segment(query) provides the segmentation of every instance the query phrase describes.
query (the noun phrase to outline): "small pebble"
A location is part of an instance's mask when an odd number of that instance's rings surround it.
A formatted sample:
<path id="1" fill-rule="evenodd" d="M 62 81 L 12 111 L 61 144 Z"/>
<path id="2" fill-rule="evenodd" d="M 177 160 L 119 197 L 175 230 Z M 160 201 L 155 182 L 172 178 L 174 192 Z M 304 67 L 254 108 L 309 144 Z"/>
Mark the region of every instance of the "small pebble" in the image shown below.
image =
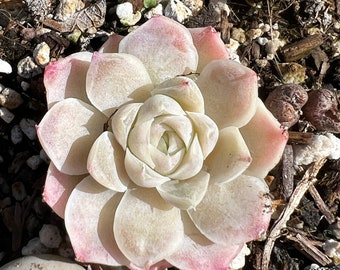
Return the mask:
<path id="1" fill-rule="evenodd" d="M 3 107 L 0 107 L 0 118 L 4 121 L 9 124 L 9 123 L 13 122 L 12 121 L 15 117 L 15 115 L 7 109 Z"/>
<path id="2" fill-rule="evenodd" d="M 186 6 L 191 10 L 193 14 L 197 14 L 202 8 L 204 3 L 203 0 L 184 0 L 182 1 L 185 6 Z M 210 3 L 213 1 L 208 2 Z"/>
<path id="3" fill-rule="evenodd" d="M 37 170 L 42 162 L 42 160 L 41 160 L 39 155 L 34 155 L 30 157 L 26 160 L 26 164 L 33 170 Z"/>
<path id="4" fill-rule="evenodd" d="M 330 139 L 327 136 L 323 135 L 314 135 L 312 140 L 310 144 L 308 145 L 301 145 L 301 144 L 293 146 L 294 152 L 294 161 L 297 166 L 302 165 L 308 165 L 319 160 L 324 158 L 328 158 L 330 155 L 334 146 Z"/>
<path id="5" fill-rule="evenodd" d="M 326 255 L 330 257 L 336 265 L 340 263 L 340 242 L 336 241 L 332 239 L 327 239 L 323 245 L 323 249 Z"/>
<path id="6" fill-rule="evenodd" d="M 1 59 L 0 60 L 0 73 L 4 73 L 9 74 L 12 72 L 12 68 L 10 64 L 7 62 Z"/>
<path id="7" fill-rule="evenodd" d="M 33 52 L 33 56 L 35 60 L 36 63 L 42 67 L 46 66 L 50 61 L 50 48 L 45 41 L 36 46 Z"/>
<path id="8" fill-rule="evenodd" d="M 18 75 L 24 78 L 29 79 L 37 75 L 42 73 L 42 69 L 35 63 L 33 58 L 29 56 L 26 57 L 20 60 L 17 66 L 18 71 Z"/>
<path id="9" fill-rule="evenodd" d="M 22 249 L 21 251 L 22 255 L 26 256 L 30 255 L 43 254 L 50 252 L 49 248 L 48 248 L 41 243 L 38 237 L 34 237 L 36 238 L 31 239 Z"/>
<path id="10" fill-rule="evenodd" d="M 44 150 L 42 148 L 39 153 L 40 159 L 44 161 L 44 162 L 48 164 L 50 161 L 49 157 L 48 156 Z"/>
<path id="11" fill-rule="evenodd" d="M 23 102 L 23 100 L 20 94 L 14 90 L 10 88 L 7 88 L 3 87 L 0 83 L 0 105 L 9 109 L 14 109 L 20 106 Z"/>
<path id="12" fill-rule="evenodd" d="M 56 14 L 54 18 L 57 20 L 61 21 L 65 21 L 70 18 L 78 11 L 84 8 L 85 6 L 85 4 L 80 0 L 61 0 L 56 10 Z"/>
<path id="13" fill-rule="evenodd" d="M 27 195 L 25 187 L 23 183 L 21 182 L 16 182 L 12 184 L 12 195 L 17 201 L 21 201 L 26 198 Z"/>
<path id="14" fill-rule="evenodd" d="M 246 41 L 246 36 L 245 31 L 241 28 L 232 28 L 231 37 L 233 39 L 237 41 L 242 44 L 243 43 Z"/>
<path id="15" fill-rule="evenodd" d="M 69 243 L 63 242 L 58 249 L 58 254 L 63 257 L 70 258 L 70 259 L 74 258 L 74 252 L 72 247 Z"/>
<path id="16" fill-rule="evenodd" d="M 164 15 L 177 21 L 180 23 L 182 23 L 191 16 L 192 16 L 192 11 L 187 7 L 179 0 L 170 0 L 164 10 Z"/>
<path id="17" fill-rule="evenodd" d="M 279 63 L 278 65 L 280 69 L 282 75 L 282 79 L 284 83 L 288 83 L 299 84 L 304 82 L 306 78 L 306 67 L 303 66 L 297 63 Z"/>
<path id="18" fill-rule="evenodd" d="M 329 156 L 327 157 L 330 159 L 339 159 L 340 157 L 340 139 L 333 134 L 332 133 L 328 133 L 325 135 L 329 138 L 333 145 L 333 147 Z"/>
<path id="19" fill-rule="evenodd" d="M 50 248 L 58 248 L 60 245 L 62 241 L 62 240 L 58 227 L 54 225 L 50 224 L 44 224 L 42 228 L 39 232 L 39 238 L 41 243 Z"/>
<path id="20" fill-rule="evenodd" d="M 19 125 L 14 125 L 11 130 L 11 139 L 12 143 L 16 145 L 17 144 L 21 143 L 23 139 L 23 133 Z"/>
<path id="21" fill-rule="evenodd" d="M 123 2 L 125 3 L 118 4 L 116 10 L 116 14 L 120 20 L 120 22 L 124 25 L 128 26 L 132 26 L 136 24 L 141 18 L 141 14 L 138 10 L 136 13 L 133 13 L 133 5 L 129 2 Z"/>
<path id="22" fill-rule="evenodd" d="M 313 90 L 309 92 L 309 96 L 308 101 L 302 109 L 305 117 L 316 129 L 320 131 L 324 131 L 336 133 L 340 133 L 340 119 L 338 107 L 338 103 L 335 92 L 327 89 L 319 89 L 317 90 Z"/>
<path id="23" fill-rule="evenodd" d="M 144 17 L 148 19 L 149 19 L 155 15 L 163 15 L 163 6 L 162 4 L 158 4 L 158 5 L 153 8 L 152 8 L 144 14 Z"/>
<path id="24" fill-rule="evenodd" d="M 250 254 L 250 250 L 245 243 L 238 255 L 234 258 L 229 267 L 230 267 L 230 270 L 240 269 L 244 267 L 245 263 L 245 256 L 249 255 Z"/>
<path id="25" fill-rule="evenodd" d="M 30 140 L 32 140 L 36 139 L 36 130 L 35 125 L 36 127 L 36 122 L 34 120 L 26 118 L 23 118 L 20 122 L 19 124 L 22 131 Z"/>

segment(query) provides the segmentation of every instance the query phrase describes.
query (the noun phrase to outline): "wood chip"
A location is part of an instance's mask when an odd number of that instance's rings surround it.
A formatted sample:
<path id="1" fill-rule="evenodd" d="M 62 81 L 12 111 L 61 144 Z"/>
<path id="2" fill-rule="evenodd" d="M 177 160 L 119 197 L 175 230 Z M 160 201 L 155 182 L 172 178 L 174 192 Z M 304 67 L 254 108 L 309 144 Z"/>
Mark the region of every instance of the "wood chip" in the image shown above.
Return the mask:
<path id="1" fill-rule="evenodd" d="M 316 34 L 307 37 L 301 40 L 287 45 L 282 48 L 281 52 L 283 56 L 285 62 L 293 62 L 301 59 L 309 55 L 314 48 L 315 50 L 315 48 L 323 43 L 323 38 L 321 34 Z"/>
<path id="2" fill-rule="evenodd" d="M 281 234 L 282 229 L 286 228 L 286 224 L 289 219 L 291 215 L 299 204 L 302 198 L 311 185 L 317 180 L 316 177 L 319 171 L 322 167 L 326 161 L 326 159 L 321 159 L 309 167 L 306 171 L 303 177 L 299 183 L 298 183 L 289 200 L 286 207 L 281 214 L 278 220 L 273 225 L 265 243 L 262 260 L 262 270 L 269 270 L 269 266 L 271 254 L 276 240 Z"/>

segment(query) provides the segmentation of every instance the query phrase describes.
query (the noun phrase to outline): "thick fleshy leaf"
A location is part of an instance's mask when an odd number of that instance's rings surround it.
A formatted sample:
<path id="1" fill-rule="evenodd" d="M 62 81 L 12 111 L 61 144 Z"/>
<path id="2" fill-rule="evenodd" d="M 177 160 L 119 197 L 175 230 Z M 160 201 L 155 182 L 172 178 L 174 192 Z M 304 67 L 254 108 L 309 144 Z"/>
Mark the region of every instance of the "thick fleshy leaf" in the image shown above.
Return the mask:
<path id="1" fill-rule="evenodd" d="M 242 175 L 232 181 L 219 184 L 210 184 L 207 192 L 200 204 L 194 209 L 188 210 L 189 215 L 198 229 L 209 239 L 215 243 L 227 246 L 238 245 L 259 238 L 266 230 L 271 217 L 271 203 L 267 194 L 269 190 L 265 180 L 250 176 Z"/>
<path id="2" fill-rule="evenodd" d="M 114 234 L 118 245 L 120 249 L 131 262 L 136 265 L 147 269 L 153 264 L 172 254 L 181 243 L 184 237 L 183 230 L 183 224 L 181 218 L 180 210 L 172 206 L 163 200 L 155 189 L 134 188 L 126 191 L 116 211 L 114 222 Z"/>
<path id="3" fill-rule="evenodd" d="M 126 151 L 125 160 L 125 165 L 126 171 L 131 180 L 136 184 L 143 187 L 155 187 L 165 182 L 170 180 L 170 178 L 162 175 L 158 173 L 143 162 L 130 152 L 130 151 L 127 147 Z"/>
<path id="4" fill-rule="evenodd" d="M 205 66 L 197 80 L 197 83 L 203 95 L 205 104 L 205 113 L 214 120 L 220 129 L 229 126 L 233 126 L 240 127 L 244 125 L 251 119 L 255 112 L 256 108 L 258 91 L 257 86 L 257 76 L 255 72 L 239 63 L 228 59 L 222 59 L 220 60 L 214 60 Z"/>
<path id="5" fill-rule="evenodd" d="M 116 139 L 125 151 L 127 145 L 127 141 L 130 130 L 136 119 L 136 117 L 140 107 L 142 106 L 142 103 L 131 103 L 125 105 L 118 109 L 116 113 L 112 116 L 111 121 L 112 130 Z"/>
<path id="6" fill-rule="evenodd" d="M 182 180 L 190 178 L 194 176 L 201 171 L 203 165 L 203 161 L 204 159 L 201 147 L 199 143 L 198 137 L 196 134 L 193 138 L 192 142 L 184 156 L 182 160 L 180 165 L 178 167 L 173 173 L 169 174 L 169 177 L 173 179 Z"/>
<path id="7" fill-rule="evenodd" d="M 185 238 L 179 249 L 178 249 L 166 259 L 173 265 L 180 269 L 191 270 L 203 270 L 212 269 L 217 270 L 228 269 L 231 262 L 235 258 L 242 248 L 243 244 L 238 245 L 224 246 L 213 243 L 201 234 L 194 225 L 188 216 L 183 212 L 182 217 L 184 225 Z"/>
<path id="8" fill-rule="evenodd" d="M 80 182 L 72 192 L 66 207 L 65 216 L 65 225 L 71 241 L 77 260 L 81 262 L 88 262 L 97 263 L 115 266 L 122 265 L 128 265 L 129 262 L 119 250 L 116 243 L 113 232 L 113 221 L 116 209 L 122 196 L 121 193 L 117 193 L 104 187 L 96 182 L 90 175 Z"/>
<path id="9" fill-rule="evenodd" d="M 86 175 L 77 175 L 73 176 L 61 173 L 54 165 L 51 161 L 48 169 L 46 178 L 44 186 L 43 196 L 43 200 L 52 208 L 54 212 L 62 218 L 64 218 L 64 214 L 67 201 L 71 193 L 74 188 Z"/>
<path id="10" fill-rule="evenodd" d="M 248 124 L 240 129 L 240 131 L 248 147 L 252 157 L 252 162 L 244 174 L 255 176 L 261 178 L 265 177 L 268 173 L 280 160 L 288 138 L 288 134 L 280 125 L 280 124 L 265 106 L 259 98 L 256 113 Z"/>
<path id="11" fill-rule="evenodd" d="M 208 169 L 208 170 L 211 175 L 211 181 L 214 183 L 220 183 L 232 180 L 243 173 L 247 169 L 250 164 L 252 160 L 250 153 L 245 142 L 240 133 L 238 128 L 234 127 L 227 127 L 220 131 L 218 140 L 216 146 L 212 152 L 205 161 L 204 164 Z"/>
<path id="12" fill-rule="evenodd" d="M 121 53 L 94 53 L 88 71 L 86 79 L 86 90 L 88 97 L 93 105 L 101 111 L 108 117 L 112 115 L 117 108 L 125 103 L 133 101 L 141 101 L 150 96 L 150 91 L 152 87 L 152 83 L 148 73 L 141 61 L 137 58 L 135 56 Z"/>
<path id="13" fill-rule="evenodd" d="M 99 183 L 108 188 L 118 192 L 122 192 L 125 191 L 129 182 L 129 178 L 126 173 L 124 165 L 124 151 L 115 139 L 112 132 L 106 131 L 100 135 L 94 143 L 90 151 L 87 162 L 87 167 L 89 172 L 94 179 Z"/>
<path id="14" fill-rule="evenodd" d="M 165 95 L 155 95 L 148 99 L 147 99 L 141 107 L 139 111 L 136 123 L 136 125 L 140 123 L 148 121 L 155 118 L 156 117 L 162 115 L 185 115 L 184 111 L 178 103 L 172 98 Z"/>
<path id="15" fill-rule="evenodd" d="M 119 35 L 115 33 L 112 33 L 100 48 L 98 51 L 98 52 L 103 53 L 118 53 L 118 49 L 119 43 L 124 36 Z"/>
<path id="16" fill-rule="evenodd" d="M 223 42 L 220 37 L 220 33 L 216 31 L 213 27 L 209 26 L 210 27 L 196 28 L 188 28 L 192 36 L 194 44 L 198 52 L 199 58 L 197 72 L 201 72 L 204 67 L 211 61 L 225 58 L 229 58 L 229 55 Z"/>
<path id="17" fill-rule="evenodd" d="M 80 52 L 71 55 L 67 57 L 51 63 L 45 68 L 44 77 L 44 83 L 46 90 L 46 96 L 48 107 L 49 109 L 57 102 L 70 97 L 77 98 L 85 102 L 89 102 L 86 93 L 86 76 L 92 57 L 92 53 L 88 52 Z"/>
<path id="18" fill-rule="evenodd" d="M 209 155 L 214 148 L 218 139 L 219 133 L 218 128 L 214 121 L 210 118 L 207 116 L 203 114 L 191 112 L 187 112 L 188 115 L 194 124 L 194 129 L 197 134 L 202 151 L 204 159 Z"/>
<path id="19" fill-rule="evenodd" d="M 157 187 L 157 189 L 161 196 L 168 202 L 178 208 L 186 210 L 191 208 L 195 208 L 198 203 L 202 200 L 206 192 L 208 186 L 210 175 L 206 171 L 202 171 L 197 174 L 191 178 L 184 180 L 175 180 L 169 181 Z"/>
<path id="20" fill-rule="evenodd" d="M 106 120 L 105 116 L 90 105 L 74 98 L 69 98 L 55 104 L 45 115 L 37 127 L 37 134 L 44 150 L 57 168 L 57 169 L 66 174 L 74 175 L 78 175 L 87 173 L 87 160 L 88 154 L 93 143 L 103 130 L 103 126 Z"/>
<path id="21" fill-rule="evenodd" d="M 187 74 L 191 72 L 195 72 L 198 64 L 198 56 L 196 48 L 194 46 L 191 35 L 188 29 L 173 20 L 163 16 L 155 16 L 122 39 L 119 45 L 119 52 L 131 54 L 137 56 L 143 63 L 149 72 L 153 82 L 158 84 L 168 79 L 170 79 L 178 75 Z"/>
<path id="22" fill-rule="evenodd" d="M 158 94 L 162 94 L 171 97 L 177 101 L 185 111 L 204 113 L 204 102 L 203 97 L 200 90 L 195 82 L 191 79 L 187 77 L 179 76 L 166 81 L 160 84 L 160 85 L 151 91 L 152 95 Z"/>

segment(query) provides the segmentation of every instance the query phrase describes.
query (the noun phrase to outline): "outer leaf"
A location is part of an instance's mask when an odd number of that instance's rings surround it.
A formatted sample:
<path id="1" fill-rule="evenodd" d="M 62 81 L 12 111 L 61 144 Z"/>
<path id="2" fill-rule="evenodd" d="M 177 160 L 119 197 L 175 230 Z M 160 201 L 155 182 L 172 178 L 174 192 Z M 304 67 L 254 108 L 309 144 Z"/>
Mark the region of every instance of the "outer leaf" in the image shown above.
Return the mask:
<path id="1" fill-rule="evenodd" d="M 161 198 L 156 190 L 152 189 L 137 188 L 132 190 L 129 189 L 124 195 L 116 211 L 114 223 L 114 232 L 117 243 L 120 249 L 129 260 L 136 265 L 148 269 L 148 267 L 173 253 L 180 244 L 183 239 L 183 225 L 180 214 L 180 210 L 171 206 Z"/>
<path id="2" fill-rule="evenodd" d="M 98 51 L 98 52 L 103 53 L 118 53 L 118 49 L 119 43 L 124 36 L 119 35 L 115 33 L 114 33 L 109 36 L 109 37 L 104 43 Z"/>
<path id="3" fill-rule="evenodd" d="M 113 218 L 118 204 L 121 198 L 121 194 L 107 189 L 99 185 L 90 175 L 80 182 L 70 196 L 65 213 L 65 225 L 69 235 L 77 259 L 81 262 L 88 262 L 97 263 L 115 266 L 123 265 L 127 265 L 130 263 L 119 250 L 116 243 L 113 232 Z"/>
<path id="4" fill-rule="evenodd" d="M 92 177 L 99 183 L 108 188 L 118 192 L 122 192 L 125 191 L 129 182 L 129 178 L 126 173 L 124 165 L 124 151 L 114 138 L 113 133 L 106 131 L 100 135 L 94 143 L 90 151 L 87 163 L 88 170 Z"/>
<path id="5" fill-rule="evenodd" d="M 66 174 L 74 175 L 78 175 L 87 173 L 87 168 L 86 166 L 88 154 L 93 143 L 102 132 L 106 117 L 93 107 L 77 99 L 71 98 L 59 102 L 50 109 L 45 115 L 37 127 L 37 134 L 44 150 L 57 168 L 57 169 Z"/>
<path id="6" fill-rule="evenodd" d="M 196 28 L 190 28 L 189 30 L 192 36 L 194 44 L 198 52 L 199 58 L 197 72 L 201 72 L 206 65 L 212 60 L 223 59 L 223 58 L 228 59 L 229 55 L 223 42 L 220 37 L 220 33 L 217 32 L 213 27 L 209 26 L 210 27 Z"/>
<path id="7" fill-rule="evenodd" d="M 205 103 L 205 111 L 208 116 L 213 119 L 220 129 L 229 126 L 233 126 L 240 127 L 246 124 L 254 115 L 256 108 L 258 91 L 257 88 L 257 77 L 255 72 L 248 68 L 234 61 L 225 59 L 215 60 L 206 65 L 198 78 L 197 83 L 203 95 Z"/>
<path id="8" fill-rule="evenodd" d="M 256 113 L 248 124 L 240 129 L 240 131 L 251 153 L 252 158 L 252 162 L 245 173 L 246 174 L 262 178 L 266 176 L 271 169 L 278 163 L 281 157 L 288 138 L 287 132 L 280 126 L 280 124 L 265 106 L 259 98 Z"/>
<path id="9" fill-rule="evenodd" d="M 92 57 L 92 53 L 88 52 L 80 52 L 71 55 L 65 58 L 51 63 L 45 68 L 44 77 L 44 83 L 46 90 L 46 95 L 48 107 L 49 109 L 57 102 L 70 97 L 77 98 L 85 102 L 89 102 L 86 93 L 86 76 L 90 62 Z"/>
<path id="10" fill-rule="evenodd" d="M 46 179 L 44 186 L 43 197 L 44 201 L 52 208 L 54 212 L 62 218 L 64 218 L 64 214 L 67 201 L 72 191 L 75 187 L 86 175 L 79 175 L 73 176 L 61 173 L 57 169 L 51 161 L 48 169 Z"/>
<path id="11" fill-rule="evenodd" d="M 267 185 L 264 180 L 249 176 L 242 175 L 232 181 L 219 184 L 210 184 L 207 193 L 199 205 L 195 209 L 187 210 L 190 216 L 196 226 L 207 238 L 216 243 L 226 246 L 239 245 L 258 238 L 265 232 L 269 223 L 271 217 L 271 213 L 270 209 L 271 205 L 269 197 L 265 194 L 269 192 Z"/>
<path id="12" fill-rule="evenodd" d="M 157 84 L 181 74 L 185 74 L 196 71 L 198 61 L 198 57 L 196 49 L 194 46 L 189 30 L 182 25 L 170 19 L 163 16 L 155 16 L 122 39 L 119 45 L 119 52 L 131 54 L 136 56 L 143 62 L 150 74 L 152 81 Z"/>
<path id="13" fill-rule="evenodd" d="M 93 105 L 109 117 L 112 115 L 117 108 L 127 102 L 143 100 L 150 95 L 150 91 L 152 87 L 152 83 L 150 77 L 141 61 L 132 55 L 108 53 L 94 53 L 86 78 L 86 91 L 89 98 Z"/>
<path id="14" fill-rule="evenodd" d="M 206 238 L 199 232 L 187 215 L 183 213 L 182 218 L 185 226 L 184 228 L 185 236 L 184 240 L 179 249 L 178 249 L 166 259 L 175 266 L 180 269 L 192 270 L 223 269 L 229 269 L 229 265 L 239 252 L 243 245 L 234 245 L 226 247 L 221 245 L 217 245 Z"/>
<path id="15" fill-rule="evenodd" d="M 210 175 L 206 171 L 202 171 L 197 174 L 191 178 L 184 180 L 175 180 L 169 181 L 157 187 L 157 189 L 161 196 L 168 202 L 178 208 L 186 210 L 186 209 L 195 208 L 198 203 L 202 200 L 206 192 L 208 186 Z"/>
<path id="16" fill-rule="evenodd" d="M 204 113 L 204 102 L 203 97 L 200 90 L 196 84 L 192 79 L 185 77 L 179 76 L 166 81 L 160 84 L 159 86 L 152 90 L 152 95 L 158 94 L 162 94 L 171 97 L 177 101 L 181 105 L 182 109 L 186 111 Z"/>
<path id="17" fill-rule="evenodd" d="M 251 163 L 252 159 L 249 151 L 246 144 L 241 135 L 239 131 L 236 127 L 229 127 L 220 131 L 218 140 L 216 145 L 212 153 L 207 158 L 204 163 L 211 175 L 211 181 L 214 183 L 220 183 L 232 180 L 243 173 L 248 167 Z"/>

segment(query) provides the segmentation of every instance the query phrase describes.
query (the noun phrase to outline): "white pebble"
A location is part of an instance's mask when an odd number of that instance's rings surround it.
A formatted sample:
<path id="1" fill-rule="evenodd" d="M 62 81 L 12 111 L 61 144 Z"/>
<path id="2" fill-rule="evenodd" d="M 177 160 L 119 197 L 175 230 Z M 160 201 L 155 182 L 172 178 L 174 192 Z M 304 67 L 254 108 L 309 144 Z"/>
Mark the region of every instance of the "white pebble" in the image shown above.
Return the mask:
<path id="1" fill-rule="evenodd" d="M 0 118 L 7 123 L 13 122 L 11 121 L 15 118 L 14 114 L 7 109 L 3 107 L 0 107 Z"/>
<path id="2" fill-rule="evenodd" d="M 116 8 L 116 15 L 117 15 L 119 19 L 124 19 L 129 17 L 133 15 L 133 7 L 132 3 L 128 2 L 123 2 L 125 3 L 118 4 Z"/>
<path id="3" fill-rule="evenodd" d="M 250 250 L 245 243 L 243 247 L 241 250 L 238 255 L 234 258 L 229 267 L 230 267 L 231 270 L 236 269 L 242 269 L 245 264 L 245 256 L 250 254 Z"/>
<path id="4" fill-rule="evenodd" d="M 58 248 L 60 245 L 62 241 L 62 240 L 58 227 L 54 225 L 50 224 L 44 224 L 42 228 L 39 232 L 39 238 L 41 243 L 50 248 Z"/>
<path id="5" fill-rule="evenodd" d="M 191 16 L 192 16 L 192 13 L 190 9 L 184 5 L 181 1 L 177 0 L 170 0 L 165 8 L 164 13 L 165 16 L 173 19 L 181 23 L 183 22 Z"/>
<path id="6" fill-rule="evenodd" d="M 39 166 L 42 162 L 42 160 L 41 160 L 39 155 L 34 155 L 30 157 L 26 160 L 26 164 L 33 170 L 39 169 L 38 168 Z"/>
<path id="7" fill-rule="evenodd" d="M 47 65 L 50 61 L 50 48 L 45 41 L 36 46 L 33 52 L 33 56 L 37 64 L 43 67 Z"/>
<path id="8" fill-rule="evenodd" d="M 19 76 L 20 76 L 27 79 L 31 78 L 37 75 L 42 73 L 42 69 L 35 63 L 33 58 L 29 56 L 27 56 L 19 61 L 17 67 Z"/>
<path id="9" fill-rule="evenodd" d="M 332 142 L 327 136 L 323 135 L 314 135 L 312 140 L 310 144 L 308 145 L 294 145 L 294 154 L 295 164 L 298 165 L 308 165 L 314 162 L 323 158 L 327 158 L 331 153 L 333 147 L 333 143 Z"/>
<path id="10" fill-rule="evenodd" d="M 12 68 L 10 64 L 7 62 L 1 59 L 0 60 L 0 73 L 4 73 L 9 74 L 12 72 Z"/>
<path id="11" fill-rule="evenodd" d="M 17 144 L 21 143 L 23 139 L 23 133 L 19 125 L 14 125 L 11 130 L 11 139 L 12 143 L 16 145 Z"/>
<path id="12" fill-rule="evenodd" d="M 329 156 L 327 157 L 330 159 L 339 159 L 340 157 L 340 139 L 333 134 L 331 133 L 327 133 L 326 135 L 330 140 L 332 142 L 333 146 L 331 149 L 331 152 Z"/>
<path id="13" fill-rule="evenodd" d="M 148 11 L 144 14 L 145 18 L 149 19 L 155 15 L 163 15 L 163 6 L 162 4 L 158 4 L 158 5 Z"/>
<path id="14" fill-rule="evenodd" d="M 26 118 L 23 118 L 20 122 L 19 124 L 21 129 L 26 136 L 31 140 L 37 139 L 36 138 L 36 130 L 35 125 L 36 127 L 36 122 L 34 120 Z"/>
<path id="15" fill-rule="evenodd" d="M 49 249 L 41 243 L 38 237 L 35 237 L 28 242 L 26 246 L 23 247 L 21 251 L 22 255 L 26 256 L 31 255 L 40 254 L 44 254 L 49 252 Z"/>

